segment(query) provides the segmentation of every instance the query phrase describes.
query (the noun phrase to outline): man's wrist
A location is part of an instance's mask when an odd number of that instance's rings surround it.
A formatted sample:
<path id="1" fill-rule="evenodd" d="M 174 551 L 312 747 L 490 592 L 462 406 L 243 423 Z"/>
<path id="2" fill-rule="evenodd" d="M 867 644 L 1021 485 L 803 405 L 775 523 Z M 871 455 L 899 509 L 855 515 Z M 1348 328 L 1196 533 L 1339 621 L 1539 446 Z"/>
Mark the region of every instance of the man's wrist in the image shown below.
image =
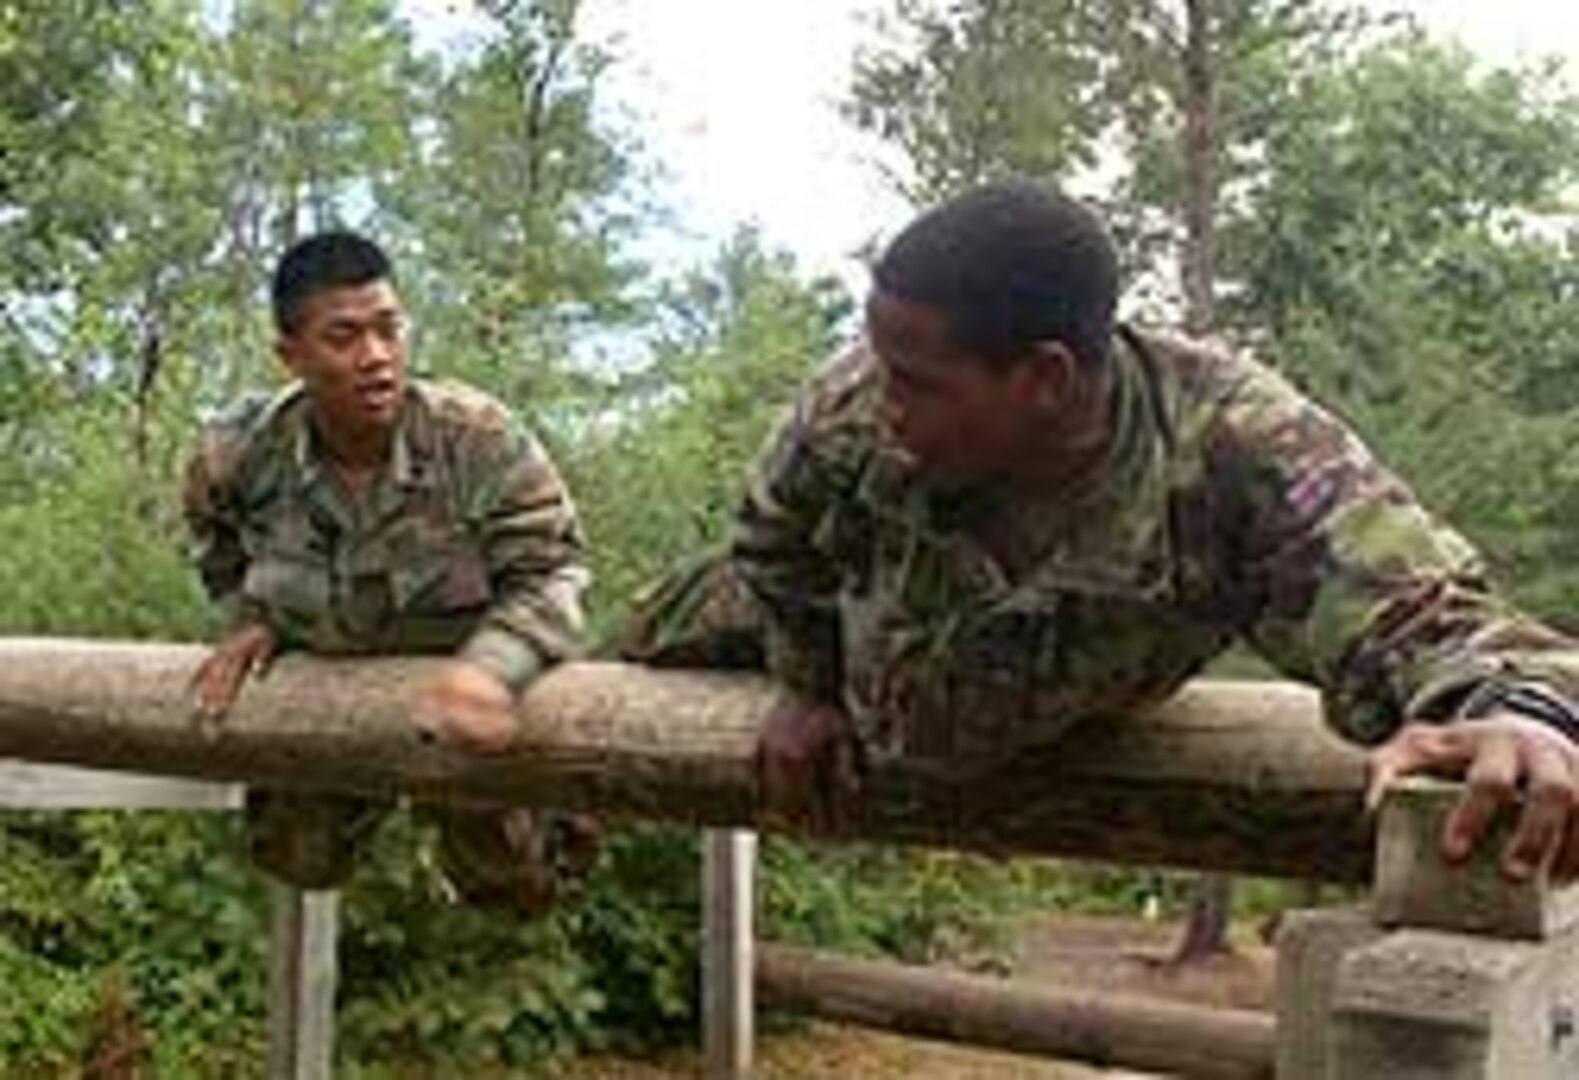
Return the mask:
<path id="1" fill-rule="evenodd" d="M 229 635 L 253 626 L 260 626 L 270 631 L 276 638 L 279 636 L 269 619 L 266 607 L 244 593 L 237 591 L 219 599 L 216 604 L 221 616 L 225 633 Z"/>
<path id="2" fill-rule="evenodd" d="M 1535 681 L 1491 682 L 1483 684 L 1470 694 L 1458 712 L 1459 718 L 1472 721 L 1500 713 L 1509 713 L 1539 722 L 1561 733 L 1574 743 L 1579 745 L 1579 709 L 1564 695 L 1546 684 Z"/>
<path id="3" fill-rule="evenodd" d="M 513 633 L 495 626 L 485 626 L 476 631 L 457 654 L 459 659 L 476 664 L 494 674 L 513 694 L 518 694 L 548 666 L 536 648 Z"/>

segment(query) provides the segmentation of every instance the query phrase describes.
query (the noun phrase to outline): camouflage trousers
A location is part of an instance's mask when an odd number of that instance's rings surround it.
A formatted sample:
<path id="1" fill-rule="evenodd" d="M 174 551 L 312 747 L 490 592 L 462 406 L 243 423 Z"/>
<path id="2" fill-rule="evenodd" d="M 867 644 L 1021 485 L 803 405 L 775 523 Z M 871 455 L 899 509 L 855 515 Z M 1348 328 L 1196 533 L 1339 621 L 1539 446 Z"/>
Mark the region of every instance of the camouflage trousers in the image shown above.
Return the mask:
<path id="1" fill-rule="evenodd" d="M 600 847 L 600 831 L 591 817 L 561 812 L 490 806 L 416 802 L 412 812 L 438 825 L 440 866 L 452 887 L 470 906 L 523 919 L 535 918 L 549 909 L 589 872 Z M 358 856 L 395 804 L 394 800 L 279 790 L 248 790 L 246 804 L 246 824 L 251 857 L 262 870 L 300 889 L 340 888 L 348 879 Z"/>

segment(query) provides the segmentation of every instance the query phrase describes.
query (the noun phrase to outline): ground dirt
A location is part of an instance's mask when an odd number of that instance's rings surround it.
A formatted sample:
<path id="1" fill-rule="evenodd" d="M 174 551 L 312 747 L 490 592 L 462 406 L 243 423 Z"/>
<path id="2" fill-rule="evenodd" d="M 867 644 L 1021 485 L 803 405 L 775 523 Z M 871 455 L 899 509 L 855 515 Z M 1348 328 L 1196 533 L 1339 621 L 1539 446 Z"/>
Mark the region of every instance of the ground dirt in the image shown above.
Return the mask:
<path id="1" fill-rule="evenodd" d="M 1223 1007 L 1267 1009 L 1271 1004 L 1273 953 L 1253 933 L 1235 937 L 1233 953 L 1178 968 L 1167 962 L 1178 927 L 1131 918 L 1050 914 L 1028 920 L 1015 951 L 1015 977 L 1046 985 L 1144 995 Z M 786 1033 L 766 1033 L 759 1039 L 757 1077 L 761 1080 L 1110 1080 L 1141 1074 L 1090 1069 L 1076 1065 L 814 1023 Z M 700 1057 L 692 1050 L 648 1062 L 601 1057 L 580 1059 L 555 1072 L 563 1080 L 671 1080 L 702 1076 Z"/>

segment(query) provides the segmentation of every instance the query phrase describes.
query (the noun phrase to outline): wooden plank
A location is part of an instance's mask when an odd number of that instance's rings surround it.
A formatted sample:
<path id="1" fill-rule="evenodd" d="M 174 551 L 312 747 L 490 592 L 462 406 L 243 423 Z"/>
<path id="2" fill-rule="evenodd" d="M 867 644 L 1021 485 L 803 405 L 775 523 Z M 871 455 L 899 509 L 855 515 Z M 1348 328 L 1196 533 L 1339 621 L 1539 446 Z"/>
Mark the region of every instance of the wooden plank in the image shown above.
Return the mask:
<path id="1" fill-rule="evenodd" d="M 757 731 L 776 697 L 768 680 L 735 674 L 664 671 L 611 663 L 563 664 L 532 685 L 517 708 L 520 734 L 511 752 L 488 758 L 418 741 L 406 717 L 406 701 L 437 661 L 418 658 L 339 660 L 288 655 L 246 693 L 217 734 L 194 725 L 186 685 L 205 652 L 200 646 L 0 638 L 0 755 L 219 780 L 556 806 L 719 827 L 756 827 L 762 816 L 753 753 Z M 1292 684 L 1201 682 L 1154 708 L 1132 716 L 1093 718 L 1054 744 L 978 761 L 904 759 L 877 762 L 841 836 L 879 841 L 1351 881 L 1366 880 L 1372 861 L 1371 829 L 1362 804 L 1364 755 L 1322 728 L 1316 695 Z"/>
<path id="2" fill-rule="evenodd" d="M 338 891 L 303 891 L 274 882 L 270 958 L 268 1080 L 330 1080 L 333 1073 L 334 1028 L 339 900 Z"/>
<path id="3" fill-rule="evenodd" d="M 754 1067 L 754 888 L 757 842 L 755 833 L 739 830 L 707 830 L 704 836 L 703 1005 L 705 1073 L 708 1080 L 748 1080 Z"/>
<path id="4" fill-rule="evenodd" d="M 79 810 L 233 810 L 241 807 L 244 789 L 240 785 L 9 760 L 0 760 L 0 809 Z"/>

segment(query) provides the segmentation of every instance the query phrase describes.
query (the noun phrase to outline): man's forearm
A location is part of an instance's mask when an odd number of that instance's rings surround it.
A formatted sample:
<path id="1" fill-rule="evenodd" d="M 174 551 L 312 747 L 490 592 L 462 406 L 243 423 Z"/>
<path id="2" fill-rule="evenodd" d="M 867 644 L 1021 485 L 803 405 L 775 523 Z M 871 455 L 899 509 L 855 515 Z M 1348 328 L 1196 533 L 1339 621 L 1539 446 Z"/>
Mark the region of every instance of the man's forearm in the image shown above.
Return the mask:
<path id="1" fill-rule="evenodd" d="M 765 640 L 768 673 L 805 700 L 837 705 L 842 699 L 843 668 L 837 623 L 831 618 L 806 619 L 792 627 L 771 616 L 767 621 Z"/>
<path id="2" fill-rule="evenodd" d="M 581 653 L 584 624 L 579 597 L 587 576 L 584 568 L 572 563 L 549 575 L 535 575 L 505 592 L 488 611 L 479 627 L 457 653 L 460 658 L 482 665 L 500 678 L 514 693 L 518 693 L 551 664 Z"/>
<path id="3" fill-rule="evenodd" d="M 501 626 L 489 624 L 476 631 L 458 653 L 459 658 L 478 665 L 491 672 L 514 694 L 518 694 L 548 666 L 549 661 L 527 640 L 518 634 Z"/>

